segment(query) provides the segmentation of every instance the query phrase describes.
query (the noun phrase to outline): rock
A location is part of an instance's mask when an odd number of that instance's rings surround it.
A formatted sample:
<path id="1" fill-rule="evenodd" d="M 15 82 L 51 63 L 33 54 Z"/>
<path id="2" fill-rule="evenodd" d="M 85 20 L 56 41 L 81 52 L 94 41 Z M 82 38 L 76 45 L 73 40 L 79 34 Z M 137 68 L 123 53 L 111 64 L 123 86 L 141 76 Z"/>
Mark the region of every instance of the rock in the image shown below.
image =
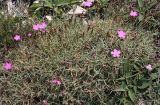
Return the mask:
<path id="1" fill-rule="evenodd" d="M 11 0 L 8 0 L 7 3 L 8 16 L 9 14 L 10 16 L 14 14 L 15 4 L 13 4 Z"/>
<path id="2" fill-rule="evenodd" d="M 52 19 L 53 21 L 52 16 L 46 15 L 48 16 L 45 16 L 48 21 L 52 21 Z"/>
<path id="3" fill-rule="evenodd" d="M 0 5 L 2 9 L 3 13 L 4 12 L 6 11 L 5 15 L 8 16 L 8 15 L 14 17 L 27 17 L 28 15 L 28 7 L 35 1 L 39 1 L 37 0 L 0 0 Z"/>
<path id="4" fill-rule="evenodd" d="M 75 15 L 86 14 L 87 10 L 79 6 L 75 5 L 73 7 L 67 14 L 71 15 Z"/>

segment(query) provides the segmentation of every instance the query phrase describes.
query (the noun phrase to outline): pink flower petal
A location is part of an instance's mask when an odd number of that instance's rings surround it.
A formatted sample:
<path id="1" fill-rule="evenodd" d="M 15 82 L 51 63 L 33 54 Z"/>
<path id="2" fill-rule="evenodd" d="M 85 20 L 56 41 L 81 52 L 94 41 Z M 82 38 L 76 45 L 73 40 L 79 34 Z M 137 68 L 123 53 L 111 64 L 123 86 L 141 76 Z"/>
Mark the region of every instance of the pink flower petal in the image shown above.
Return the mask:
<path id="1" fill-rule="evenodd" d="M 118 30 L 117 33 L 119 38 L 121 39 L 125 39 L 126 35 L 126 32 L 122 30 Z"/>
<path id="2" fill-rule="evenodd" d="M 146 70 L 147 68 L 150 72 L 152 70 L 152 66 L 153 65 L 150 64 L 146 65 Z"/>
<path id="3" fill-rule="evenodd" d="M 14 38 L 15 41 L 20 41 L 21 40 L 21 36 L 19 35 L 15 35 Z"/>
<path id="4" fill-rule="evenodd" d="M 2 64 L 4 65 L 3 66 L 4 70 L 9 71 L 11 71 L 12 67 L 12 63 L 6 62 Z"/>
<path id="5" fill-rule="evenodd" d="M 35 24 L 35 26 L 34 24 L 32 28 L 34 29 L 32 30 L 37 30 L 35 31 L 39 30 L 39 24 Z"/>
<path id="6" fill-rule="evenodd" d="M 45 105 L 49 104 L 48 103 L 47 100 L 42 100 L 42 103 Z"/>
<path id="7" fill-rule="evenodd" d="M 88 1 L 83 1 L 82 4 L 82 6 L 87 7 L 91 7 L 92 6 L 92 2 Z"/>
<path id="8" fill-rule="evenodd" d="M 32 33 L 28 33 L 29 38 L 31 35 L 32 37 Z"/>
<path id="9" fill-rule="evenodd" d="M 61 81 L 56 79 L 52 80 L 51 79 L 51 83 L 52 83 L 56 85 L 60 85 L 61 83 Z"/>
<path id="10" fill-rule="evenodd" d="M 120 50 L 115 49 L 112 51 L 111 52 L 112 57 L 120 57 L 121 52 L 120 51 Z"/>
<path id="11" fill-rule="evenodd" d="M 131 10 L 130 15 L 130 16 L 134 17 L 138 16 L 138 12 Z"/>
<path id="12" fill-rule="evenodd" d="M 43 23 L 33 25 L 32 29 L 33 27 L 33 30 L 43 30 L 47 27 L 47 23 L 45 22 L 41 22 Z"/>

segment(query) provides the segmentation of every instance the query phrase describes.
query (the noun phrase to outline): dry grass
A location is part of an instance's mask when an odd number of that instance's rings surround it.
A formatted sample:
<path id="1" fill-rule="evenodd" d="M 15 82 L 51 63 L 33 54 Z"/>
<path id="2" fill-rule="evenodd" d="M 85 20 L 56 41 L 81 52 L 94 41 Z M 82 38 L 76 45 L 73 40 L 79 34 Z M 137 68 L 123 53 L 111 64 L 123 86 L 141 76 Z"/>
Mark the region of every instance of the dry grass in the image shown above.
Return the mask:
<path id="1" fill-rule="evenodd" d="M 2 97 L 1 101 L 3 105 L 13 105 L 13 103 L 16 105 L 20 104 L 29 105 L 36 105 L 41 103 L 40 100 L 47 99 L 51 105 L 78 105 L 82 104 L 91 105 L 113 105 L 122 103 L 122 99 L 124 98 L 128 99 L 127 90 L 120 92 L 114 89 L 119 88 L 123 84 L 123 81 L 119 81 L 116 79 L 126 76 L 129 70 L 129 75 L 131 75 L 131 78 L 124 80 L 124 82 L 128 81 L 132 81 L 126 84 L 126 88 L 131 88 L 130 85 L 136 85 L 133 81 L 139 81 L 141 75 L 145 80 L 145 76 L 148 76 L 147 71 L 144 66 L 149 63 L 153 64 L 154 62 L 152 59 L 154 54 L 152 33 L 151 32 L 147 32 L 141 29 L 134 29 L 131 27 L 126 26 L 122 26 L 122 22 L 118 23 L 113 20 L 114 19 L 109 19 L 106 21 L 96 20 L 94 25 L 89 28 L 84 26 L 83 26 L 81 22 L 72 24 L 66 21 L 59 21 L 50 23 L 48 27 L 46 33 L 38 32 L 33 32 L 33 36 L 29 37 L 24 37 L 22 41 L 18 43 L 16 47 L 10 51 L 5 55 L 5 59 L 11 59 L 14 65 L 13 71 L 8 73 L 0 69 L 0 81 L 2 85 L 1 90 Z M 135 92 L 137 99 L 131 104 L 136 104 L 138 101 L 138 96 L 145 100 L 149 99 L 154 101 L 153 103 L 158 105 L 159 99 L 156 88 L 152 87 L 147 87 L 144 93 L 140 91 Z M 127 36 L 125 40 L 120 40 L 117 36 L 116 30 L 122 28 L 127 32 Z M 114 48 L 120 49 L 122 52 L 122 56 L 119 58 L 113 58 L 110 53 Z M 16 32 L 23 34 L 23 37 L 32 27 L 25 28 L 20 27 Z M 55 86 L 49 82 L 52 79 L 60 79 L 63 83 L 59 86 Z M 152 83 L 158 87 L 159 80 L 156 78 Z M 154 95 L 154 97 L 145 95 L 149 93 Z M 60 95 L 63 90 L 64 92 L 64 96 Z M 153 72 L 154 72 L 158 75 L 156 68 Z M 126 65 L 125 60 L 129 60 Z M 128 103 L 131 102 L 129 98 Z M 140 75 L 135 77 L 136 74 Z"/>

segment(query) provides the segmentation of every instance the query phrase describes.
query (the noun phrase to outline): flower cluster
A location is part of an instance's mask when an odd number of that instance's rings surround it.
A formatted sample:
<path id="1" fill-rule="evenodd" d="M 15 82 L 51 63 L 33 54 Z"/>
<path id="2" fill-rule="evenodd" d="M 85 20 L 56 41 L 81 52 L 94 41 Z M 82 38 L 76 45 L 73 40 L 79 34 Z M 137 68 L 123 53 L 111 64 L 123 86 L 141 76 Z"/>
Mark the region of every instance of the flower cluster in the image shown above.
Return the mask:
<path id="1" fill-rule="evenodd" d="M 120 29 L 117 31 L 117 34 L 119 38 L 124 40 L 126 37 L 126 32 L 124 30 Z M 117 49 L 115 49 L 112 51 L 111 52 L 112 57 L 117 58 L 119 58 L 121 55 L 121 51 Z M 136 11 L 132 10 L 131 9 L 130 15 L 131 17 L 135 17 L 139 15 L 138 14 Z M 146 69 L 149 71 L 153 70 L 152 66 L 153 65 L 149 64 L 147 66 L 146 64 Z"/>
<path id="2" fill-rule="evenodd" d="M 45 22 L 41 22 L 43 23 L 33 25 L 32 29 L 33 27 L 33 30 L 38 30 L 45 31 L 46 26 L 47 28 L 47 23 Z M 6 71 L 11 71 L 13 67 L 13 64 L 10 62 L 4 62 L 3 65 L 3 69 Z M 22 40 L 22 36 L 18 34 L 16 34 L 13 36 L 13 40 L 17 42 Z M 28 37 L 32 36 L 32 33 L 30 32 L 29 31 L 27 35 Z"/>
<path id="3" fill-rule="evenodd" d="M 46 22 L 41 22 L 43 23 L 35 24 L 34 24 L 32 28 L 34 29 L 32 30 L 38 31 L 36 30 L 44 31 L 47 26 Z"/>
<path id="4" fill-rule="evenodd" d="M 121 51 L 117 49 L 115 49 L 112 51 L 111 52 L 112 57 L 116 58 L 120 57 L 121 53 Z M 122 30 L 118 30 L 117 33 L 119 38 L 121 39 L 125 39 L 126 35 L 126 32 Z"/>

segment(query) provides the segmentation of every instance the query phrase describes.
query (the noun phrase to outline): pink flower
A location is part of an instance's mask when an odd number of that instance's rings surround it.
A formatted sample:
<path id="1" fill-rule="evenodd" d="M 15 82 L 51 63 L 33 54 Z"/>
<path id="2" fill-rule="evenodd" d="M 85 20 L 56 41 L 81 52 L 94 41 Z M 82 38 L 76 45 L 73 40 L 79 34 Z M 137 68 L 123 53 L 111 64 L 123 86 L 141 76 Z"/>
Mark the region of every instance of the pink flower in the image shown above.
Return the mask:
<path id="1" fill-rule="evenodd" d="M 92 2 L 88 1 L 83 1 L 82 4 L 82 6 L 87 7 L 91 7 L 92 6 Z"/>
<path id="2" fill-rule="evenodd" d="M 150 72 L 152 70 L 152 66 L 153 65 L 150 64 L 146 65 L 146 70 L 147 68 Z"/>
<path id="3" fill-rule="evenodd" d="M 48 103 L 47 100 L 42 100 L 42 103 L 45 105 L 49 104 Z"/>
<path id="4" fill-rule="evenodd" d="M 138 13 L 135 11 L 131 10 L 130 15 L 130 16 L 134 17 L 138 16 Z"/>
<path id="5" fill-rule="evenodd" d="M 4 70 L 9 71 L 11 71 L 12 67 L 12 63 L 6 62 L 7 63 L 3 63 L 3 66 Z"/>
<path id="6" fill-rule="evenodd" d="M 126 32 L 122 30 L 118 30 L 117 33 L 119 38 L 121 39 L 125 39 L 126 35 Z"/>
<path id="7" fill-rule="evenodd" d="M 43 23 L 33 25 L 33 30 L 42 30 L 46 28 L 47 26 L 46 22 L 41 22 Z"/>
<path id="8" fill-rule="evenodd" d="M 56 80 L 51 80 L 51 83 L 58 85 L 62 84 L 61 83 L 61 81 L 59 80 L 54 79 Z"/>
<path id="9" fill-rule="evenodd" d="M 15 41 L 20 41 L 21 40 L 21 36 L 19 35 L 15 35 L 14 38 Z"/>
<path id="10" fill-rule="evenodd" d="M 32 37 L 32 33 L 28 33 L 29 38 L 31 35 Z"/>
<path id="11" fill-rule="evenodd" d="M 47 26 L 46 22 L 41 22 L 43 23 L 39 24 L 39 28 L 41 29 L 45 29 Z"/>
<path id="12" fill-rule="evenodd" d="M 32 26 L 33 30 L 39 30 L 39 24 L 35 24 L 34 26 L 33 24 L 33 28 Z"/>
<path id="13" fill-rule="evenodd" d="M 111 51 L 112 57 L 120 57 L 121 52 L 119 51 L 121 50 L 113 49 L 115 50 Z"/>

